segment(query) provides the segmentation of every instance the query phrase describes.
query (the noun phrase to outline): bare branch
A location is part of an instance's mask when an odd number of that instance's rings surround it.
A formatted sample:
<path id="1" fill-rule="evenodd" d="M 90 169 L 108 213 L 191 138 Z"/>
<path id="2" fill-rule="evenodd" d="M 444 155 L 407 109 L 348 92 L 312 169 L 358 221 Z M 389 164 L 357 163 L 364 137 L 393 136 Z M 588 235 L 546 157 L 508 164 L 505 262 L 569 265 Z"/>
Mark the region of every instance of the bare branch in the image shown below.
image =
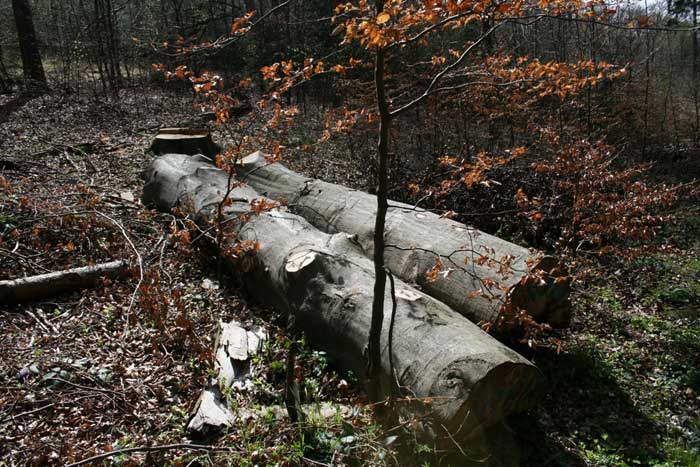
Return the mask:
<path id="1" fill-rule="evenodd" d="M 426 89 L 422 94 L 408 103 L 390 112 L 392 118 L 412 108 L 423 101 L 428 97 L 436 92 L 436 86 L 445 75 L 460 65 L 473 49 L 482 43 L 485 39 L 502 26 L 508 22 L 504 21 L 499 23 L 498 23 L 492 27 L 478 39 L 463 51 L 459 58 L 435 75 Z"/>

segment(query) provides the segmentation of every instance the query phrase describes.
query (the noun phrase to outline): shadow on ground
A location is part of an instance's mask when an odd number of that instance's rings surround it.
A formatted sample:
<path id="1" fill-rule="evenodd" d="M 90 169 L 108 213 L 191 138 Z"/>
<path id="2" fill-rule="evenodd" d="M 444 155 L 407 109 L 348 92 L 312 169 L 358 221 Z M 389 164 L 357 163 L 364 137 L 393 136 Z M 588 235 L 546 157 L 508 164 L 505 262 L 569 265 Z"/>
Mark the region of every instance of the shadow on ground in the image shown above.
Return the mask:
<path id="1" fill-rule="evenodd" d="M 544 374 L 546 395 L 536 412 L 513 420 L 513 424 L 522 452 L 522 466 L 584 466 L 593 462 L 596 457 L 603 457 L 608 453 L 638 459 L 649 459 L 657 456 L 657 436 L 663 429 L 635 407 L 628 393 L 619 386 L 613 375 L 613 370 L 592 347 L 572 349 L 557 356 L 553 350 L 539 355 L 536 362 Z M 571 438 L 587 441 L 585 446 L 575 446 Z"/>

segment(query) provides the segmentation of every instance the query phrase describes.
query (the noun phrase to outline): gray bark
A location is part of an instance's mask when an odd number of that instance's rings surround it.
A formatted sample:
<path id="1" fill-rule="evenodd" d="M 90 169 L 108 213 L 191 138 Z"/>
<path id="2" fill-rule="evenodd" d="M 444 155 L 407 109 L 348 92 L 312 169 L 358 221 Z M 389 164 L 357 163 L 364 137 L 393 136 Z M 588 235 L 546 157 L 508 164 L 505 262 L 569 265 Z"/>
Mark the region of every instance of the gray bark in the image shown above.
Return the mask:
<path id="1" fill-rule="evenodd" d="M 123 261 L 113 261 L 92 266 L 82 267 L 11 280 L 0 281 L 0 305 L 30 301 L 60 294 L 68 291 L 91 287 L 95 285 L 104 278 L 114 278 L 126 274 L 128 264 Z"/>
<path id="2" fill-rule="evenodd" d="M 384 398 L 394 393 L 397 383 L 420 402 L 405 408 L 413 414 L 425 415 L 423 429 L 429 434 L 440 437 L 448 434 L 456 439 L 466 439 L 483 427 L 495 424 L 509 414 L 531 407 L 537 399 L 540 373 L 535 366 L 485 333 L 477 326 L 442 303 L 396 279 L 396 312 L 393 327 L 393 349 L 388 349 L 391 313 L 385 315 L 380 342 L 382 355 L 380 393 Z M 331 235 L 318 230 L 301 217 L 281 208 L 258 215 L 238 217 L 251 211 L 250 203 L 261 196 L 251 188 L 246 186 L 234 189 L 231 195 L 232 204 L 224 209 L 226 219 L 240 219 L 225 224 L 236 233 L 238 241 L 252 240 L 258 242 L 259 251 L 243 258 L 227 258 L 251 292 L 261 300 L 295 316 L 297 325 L 316 348 L 327 352 L 340 368 L 361 377 L 365 375 L 365 353 L 371 321 L 374 275 L 372 261 L 365 257 L 355 237 L 344 233 Z M 166 210 L 177 207 L 203 225 L 216 218 L 218 206 L 227 187 L 228 178 L 226 173 L 209 165 L 200 157 L 169 154 L 154 160 L 145 173 L 144 202 Z M 385 309 L 392 309 L 392 296 L 388 291 L 384 298 Z M 388 352 L 392 352 L 393 370 Z"/>
<path id="3" fill-rule="evenodd" d="M 496 320 L 507 297 L 512 305 L 526 310 L 537 321 L 560 325 L 568 324 L 571 314 L 568 280 L 556 280 L 555 269 L 559 262 L 549 256 L 537 260 L 537 253 L 431 212 L 391 200 L 386 221 L 384 262 L 391 272 L 405 281 L 417 284 L 429 294 L 445 303 L 476 323 Z M 237 175 L 261 194 L 288 203 L 291 210 L 307 219 L 314 226 L 328 233 L 345 232 L 356 235 L 365 254 L 371 257 L 373 250 L 374 221 L 377 207 L 376 196 L 303 176 L 288 169 L 279 163 L 269 164 L 259 151 L 243 159 Z M 433 282 L 425 276 L 435 265 L 439 257 L 448 273 L 442 274 Z M 529 269 L 540 269 L 548 273 L 543 283 L 526 277 Z M 480 290 L 484 293 L 470 298 L 470 294 Z M 479 265 L 481 256 L 489 259 Z"/>

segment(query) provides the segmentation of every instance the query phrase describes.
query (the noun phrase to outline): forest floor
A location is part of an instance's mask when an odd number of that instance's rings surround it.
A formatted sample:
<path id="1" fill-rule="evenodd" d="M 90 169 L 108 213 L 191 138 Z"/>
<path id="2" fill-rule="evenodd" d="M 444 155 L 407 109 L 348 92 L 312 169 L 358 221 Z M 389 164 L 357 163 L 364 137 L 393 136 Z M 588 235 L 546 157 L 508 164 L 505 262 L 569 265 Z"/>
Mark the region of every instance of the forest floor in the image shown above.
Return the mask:
<path id="1" fill-rule="evenodd" d="M 171 92 L 135 89 L 123 92 L 119 102 L 75 96 L 45 95 L 27 103 L 0 122 L 0 280 L 122 258 L 132 260 L 131 276 L 87 290 L 25 305 L 0 308 L 0 465 L 65 465 L 96 454 L 138 446 L 189 443 L 208 445 L 208 449 L 174 448 L 111 457 L 115 465 L 447 465 L 421 442 L 398 440 L 372 420 L 367 410 L 356 410 L 350 416 L 301 429 L 285 421 L 261 420 L 235 426 L 216 438 L 194 439 L 184 430 L 199 395 L 211 376 L 213 343 L 219 321 L 235 319 L 247 325 L 264 325 L 272 337 L 256 368 L 253 388 L 237 396 L 239 404 L 262 406 L 283 403 L 284 363 L 287 344 L 282 317 L 247 300 L 246 294 L 235 285 L 217 284 L 214 261 L 197 252 L 198 246 L 171 240 L 179 222 L 172 216 L 149 211 L 140 204 L 141 173 L 152 157 L 147 150 L 156 129 L 192 120 L 191 97 Z M 679 252 L 636 259 L 607 271 L 594 283 L 578 286 L 574 298 L 575 313 L 572 327 L 552 333 L 561 341 L 561 351 L 547 345 L 529 354 L 544 373 L 548 392 L 537 409 L 511 420 L 525 466 L 700 466 L 700 211 L 690 205 L 666 234 L 677 240 Z M 324 355 L 304 346 L 300 362 L 307 398 L 360 406 L 364 401 L 351 377 L 335 373 Z M 327 180 L 362 186 L 363 162 L 328 152 L 329 161 L 290 161 L 296 169 L 326 176 Z M 0 96 L 0 115 L 11 101 L 13 96 Z"/>

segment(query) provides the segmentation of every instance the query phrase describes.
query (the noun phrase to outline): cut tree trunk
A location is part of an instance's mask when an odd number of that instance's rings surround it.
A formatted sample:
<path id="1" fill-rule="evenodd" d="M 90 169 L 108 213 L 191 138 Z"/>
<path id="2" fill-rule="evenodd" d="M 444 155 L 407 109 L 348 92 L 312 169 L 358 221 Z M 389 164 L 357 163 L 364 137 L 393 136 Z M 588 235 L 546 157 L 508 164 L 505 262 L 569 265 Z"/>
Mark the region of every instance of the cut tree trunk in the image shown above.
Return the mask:
<path id="1" fill-rule="evenodd" d="M 61 271 L 11 280 L 0 281 L 0 304 L 7 304 L 25 302 L 43 298 L 74 290 L 92 287 L 99 283 L 104 278 L 114 278 L 125 275 L 128 270 L 128 264 L 123 261 L 113 261 L 92 266 L 82 267 Z"/>
<path id="2" fill-rule="evenodd" d="M 197 154 L 202 154 L 213 160 L 221 152 L 221 148 L 212 140 L 209 130 L 193 128 L 162 128 L 155 138 L 150 148 L 153 153 L 160 154 L 174 153 L 194 155 Z"/>
<path id="3" fill-rule="evenodd" d="M 424 432 L 444 440 L 446 435 L 459 440 L 467 439 L 484 427 L 495 424 L 509 414 L 531 407 L 537 400 L 540 373 L 535 366 L 491 337 L 474 324 L 442 303 L 396 279 L 395 314 L 386 312 L 381 339 L 382 359 L 380 393 L 384 398 L 395 393 L 397 385 L 415 398 L 404 409 L 422 419 Z M 281 208 L 250 216 L 252 201 L 262 197 L 251 188 L 243 185 L 230 194 L 231 203 L 225 209 L 227 242 L 257 241 L 257 252 L 237 258 L 225 257 L 227 262 L 257 298 L 295 316 L 297 326 L 317 349 L 326 351 L 339 367 L 362 378 L 365 374 L 365 352 L 370 327 L 374 279 L 373 264 L 364 254 L 353 236 L 343 233 L 331 235 L 317 230 L 304 219 Z M 217 218 L 217 208 L 227 187 L 228 175 L 197 158 L 168 153 L 154 160 L 145 173 L 144 203 L 153 204 L 166 211 L 176 207 L 203 226 Z M 388 290 L 384 300 L 385 310 L 392 310 L 392 294 Z"/>
<path id="4" fill-rule="evenodd" d="M 447 304 L 474 322 L 494 322 L 507 298 L 511 306 L 526 310 L 536 321 L 559 325 L 567 325 L 571 315 L 569 282 L 561 271 L 556 260 L 550 257 L 538 257 L 537 253 L 465 225 L 411 205 L 390 201 L 385 230 L 385 263 L 391 272 L 405 281 L 418 284 L 424 291 Z M 261 194 L 287 203 L 292 211 L 302 216 L 319 229 L 329 233 L 344 232 L 355 235 L 365 254 L 371 258 L 373 251 L 373 228 L 377 205 L 376 197 L 370 194 L 303 176 L 278 163 L 268 163 L 259 151 L 243 159 L 237 175 Z M 443 273 L 429 278 L 427 274 L 435 267 L 438 259 L 442 262 Z M 545 272 L 544 281 L 528 276 L 528 270 L 541 270 Z"/>

